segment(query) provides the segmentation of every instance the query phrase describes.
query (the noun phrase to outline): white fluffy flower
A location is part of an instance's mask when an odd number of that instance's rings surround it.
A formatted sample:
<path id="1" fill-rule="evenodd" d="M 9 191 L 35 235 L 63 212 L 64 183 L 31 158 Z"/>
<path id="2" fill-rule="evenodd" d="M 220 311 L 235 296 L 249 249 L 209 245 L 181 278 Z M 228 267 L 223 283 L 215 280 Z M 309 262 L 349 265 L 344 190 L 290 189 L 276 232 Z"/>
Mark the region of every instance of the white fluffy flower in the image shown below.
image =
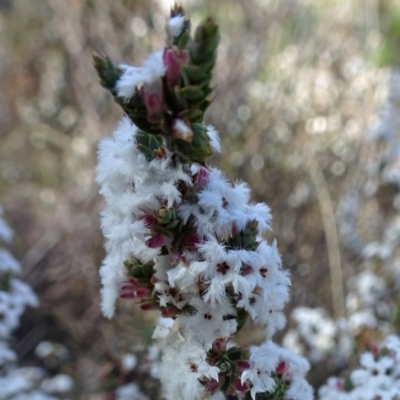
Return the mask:
<path id="1" fill-rule="evenodd" d="M 339 378 L 329 378 L 326 385 L 322 386 L 319 391 L 320 398 L 324 400 L 355 400 L 362 399 L 373 400 L 378 398 L 391 400 L 396 399 L 400 396 L 400 368 L 398 367 L 400 359 L 400 339 L 393 335 L 386 338 L 382 344 L 382 349 L 386 349 L 388 352 L 373 354 L 369 352 L 363 353 L 360 358 L 360 367 L 351 372 L 350 379 L 352 386 L 351 390 L 345 390 L 344 381 Z"/>
<path id="2" fill-rule="evenodd" d="M 143 306 L 159 307 L 164 318 L 160 319 L 153 336 L 164 344 L 164 352 L 156 373 L 160 376 L 166 400 L 203 399 L 221 388 L 222 382 L 218 382 L 221 362 L 229 364 L 231 377 L 229 391 L 246 389 L 249 383 L 253 399 L 257 393 L 273 391 L 276 380 L 276 369 L 284 365 L 289 397 L 304 400 L 311 399 L 311 391 L 303 377 L 309 366 L 304 360 L 276 346 L 268 339 L 285 325 L 282 309 L 289 299 L 290 275 L 283 268 L 276 241 L 270 244 L 263 240 L 263 234 L 270 229 L 271 215 L 269 207 L 262 203 L 251 203 L 250 188 L 244 182 L 229 182 L 220 170 L 196 163 L 183 164 L 178 154 L 174 154 L 174 140 L 190 140 L 195 131 L 184 116 L 169 109 L 161 110 L 172 118 L 163 125 L 167 130 L 171 127 L 171 136 L 163 139 L 163 151 L 148 159 L 136 146 L 137 129 L 126 116 L 111 138 L 104 139 L 100 145 L 96 179 L 107 206 L 102 215 L 102 228 L 106 241 L 105 245 L 107 253 L 100 270 L 102 285 L 102 310 L 106 316 L 113 317 L 116 297 L 133 298 L 140 292 L 148 296 L 151 289 L 151 299 L 145 298 Z M 162 51 L 151 54 L 141 68 L 122 66 L 123 72 L 116 86 L 119 96 L 128 100 L 142 83 L 144 98 L 148 89 L 153 93 L 163 95 L 160 77 L 166 73 Z M 232 338 L 247 315 L 255 322 L 265 326 L 266 343 L 251 350 L 251 367 L 243 372 L 242 366 L 249 363 L 244 349 L 239 349 L 234 357 L 245 357 L 239 360 L 227 362 Z M 169 19 L 166 31 L 167 45 L 171 46 L 174 37 L 179 36 L 185 23 L 184 15 Z M 215 151 L 220 151 L 218 132 L 209 125 L 206 130 L 211 148 Z M 146 103 L 147 116 L 152 117 L 151 105 Z M 166 55 L 170 56 L 175 50 L 167 47 Z M 124 260 L 129 260 L 127 271 L 124 265 Z M 237 379 L 238 373 L 242 380 L 242 387 Z M 186 49 L 181 55 L 186 62 Z M 211 349 L 217 353 L 212 357 Z"/>
<path id="3" fill-rule="evenodd" d="M 166 398 L 170 400 L 185 400 L 189 399 L 198 400 L 202 399 L 205 393 L 204 387 L 200 384 L 199 379 L 204 377 L 218 380 L 219 369 L 209 365 L 206 361 L 206 353 L 202 346 L 195 341 L 183 339 L 180 341 L 176 341 L 170 346 L 166 347 L 164 353 L 160 367 L 160 378 L 163 384 Z"/>
<path id="4" fill-rule="evenodd" d="M 137 129 L 126 116 L 120 123 L 112 138 L 106 138 L 101 142 L 99 150 L 99 161 L 97 167 L 97 182 L 101 185 L 100 192 L 106 198 L 107 208 L 102 214 L 102 230 L 107 240 L 106 244 L 107 254 L 103 262 L 100 272 L 102 280 L 102 308 L 104 315 L 111 318 L 114 314 L 114 304 L 119 292 L 119 287 L 125 276 L 124 261 L 132 257 L 136 257 L 144 262 L 152 260 L 157 256 L 159 249 L 149 248 L 145 243 L 148 238 L 149 230 L 140 218 L 143 214 L 143 210 L 156 212 L 161 206 L 161 201 L 165 201 L 168 207 L 180 200 L 180 194 L 176 187 L 178 180 L 191 184 L 190 178 L 181 167 L 171 168 L 169 158 L 148 162 L 141 152 L 136 148 L 135 139 Z"/>
<path id="5" fill-rule="evenodd" d="M 163 76 L 166 68 L 163 61 L 163 55 L 162 51 L 158 51 L 148 56 L 142 67 L 133 67 L 126 65 L 121 65 L 123 72 L 116 85 L 118 95 L 127 99 L 131 98 L 135 91 L 138 85 L 142 83 L 147 84 L 152 84 Z"/>
<path id="6" fill-rule="evenodd" d="M 143 394 L 138 386 L 134 383 L 130 383 L 119 387 L 116 391 L 116 400 L 147 400 L 147 397 Z"/>
<path id="7" fill-rule="evenodd" d="M 211 125 L 208 125 L 207 128 L 207 135 L 209 136 L 210 140 L 210 144 L 212 148 L 215 152 L 221 152 L 221 147 L 218 133 L 215 128 Z"/>
<path id="8" fill-rule="evenodd" d="M 6 242 L 10 242 L 12 240 L 14 233 L 12 229 L 10 228 L 6 222 L 3 217 L 3 209 L 0 205 L 0 239 L 1 239 Z"/>
<path id="9" fill-rule="evenodd" d="M 185 21 L 186 17 L 182 15 L 177 15 L 177 16 L 170 18 L 167 23 L 167 30 L 169 34 L 173 37 L 175 37 L 179 36 L 183 28 L 183 25 Z"/>

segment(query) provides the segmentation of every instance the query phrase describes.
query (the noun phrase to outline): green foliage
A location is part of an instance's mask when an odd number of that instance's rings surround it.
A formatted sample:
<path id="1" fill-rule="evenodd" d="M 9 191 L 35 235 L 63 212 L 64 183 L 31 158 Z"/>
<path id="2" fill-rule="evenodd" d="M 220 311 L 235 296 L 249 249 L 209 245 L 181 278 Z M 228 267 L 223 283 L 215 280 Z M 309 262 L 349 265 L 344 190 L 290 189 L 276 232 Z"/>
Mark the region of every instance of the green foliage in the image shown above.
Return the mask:
<path id="1" fill-rule="evenodd" d="M 118 80 L 122 74 L 122 69 L 112 63 L 112 62 L 106 55 L 102 56 L 98 55 L 93 55 L 93 62 L 99 77 L 101 85 L 105 88 L 109 90 L 114 94 L 115 90 L 115 86 Z"/>
<path id="2" fill-rule="evenodd" d="M 159 229 L 164 233 L 169 234 L 175 236 L 175 234 L 180 232 L 182 228 L 183 222 L 181 218 L 177 214 L 175 208 L 171 207 L 171 208 L 162 207 L 158 212 L 157 219 Z"/>
<path id="3" fill-rule="evenodd" d="M 187 17 L 183 23 L 183 27 L 181 32 L 178 36 L 173 38 L 172 45 L 177 47 L 181 50 L 186 47 L 188 43 L 190 40 L 190 31 L 191 25 L 190 21 Z M 175 4 L 171 10 L 171 17 L 181 16 L 184 15 L 184 11 L 182 7 Z"/>
<path id="4" fill-rule="evenodd" d="M 10 290 L 11 286 L 11 282 L 13 275 L 11 271 L 6 271 L 5 273 L 1 274 L 0 279 L 0 291 L 4 291 L 7 292 Z"/>
<path id="5" fill-rule="evenodd" d="M 145 156 L 148 161 L 150 161 L 156 158 L 161 157 L 166 153 L 162 146 L 162 140 L 161 136 L 157 135 L 152 135 L 147 133 L 143 131 L 139 131 L 135 136 L 136 142 L 136 146 Z"/>
<path id="6" fill-rule="evenodd" d="M 162 91 L 160 100 L 161 106 L 165 104 L 166 110 L 157 112 L 156 116 L 146 109 L 147 100 L 143 98 L 137 87 L 131 98 L 127 99 L 119 96 L 115 87 L 124 70 L 117 66 L 106 56 L 97 55 L 93 57 L 95 67 L 99 76 L 101 85 L 110 91 L 116 101 L 137 127 L 141 130 L 137 137 L 137 147 L 146 157 L 150 161 L 156 157 L 164 156 L 159 135 L 166 138 L 165 142 L 168 149 L 177 154 L 183 163 L 196 162 L 203 163 L 205 159 L 213 154 L 208 135 L 205 128 L 202 124 L 205 112 L 212 101 L 210 97 L 213 91 L 210 85 L 212 77 L 212 71 L 215 65 L 218 44 L 220 39 L 218 27 L 210 17 L 198 26 L 192 39 L 190 32 L 190 20 L 185 18 L 181 33 L 176 37 L 168 38 L 166 50 L 170 59 L 170 65 L 166 63 L 167 69 L 166 75 L 161 78 Z M 176 133 L 174 124 L 177 119 L 181 120 L 193 133 L 184 137 Z M 182 7 L 174 6 L 171 12 L 171 17 L 184 15 Z M 168 75 L 168 68 L 173 69 L 173 74 L 178 71 L 180 76 L 177 82 Z M 157 135 L 154 139 L 146 135 Z"/>
<path id="7" fill-rule="evenodd" d="M 384 26 L 382 34 L 382 42 L 381 44 L 373 55 L 373 59 L 377 65 L 381 67 L 388 66 L 393 66 L 397 67 L 400 66 L 400 14 L 392 10 L 387 16 L 387 22 Z"/>
<path id="8" fill-rule="evenodd" d="M 344 391 L 346 392 L 350 392 L 354 389 L 354 385 L 349 375 L 347 375 L 344 380 Z"/>
<path id="9" fill-rule="evenodd" d="M 225 246 L 229 249 L 237 249 L 256 250 L 259 244 L 259 243 L 256 239 L 258 232 L 258 222 L 255 220 L 253 220 L 248 222 L 245 228 L 234 235 L 225 241 Z"/>
<path id="10" fill-rule="evenodd" d="M 247 311 L 243 308 L 238 308 L 237 311 L 237 332 L 239 332 L 244 326 L 247 320 L 248 316 L 248 315 Z"/>
<path id="11" fill-rule="evenodd" d="M 289 382 L 284 379 L 281 374 L 273 373 L 272 372 L 271 376 L 275 381 L 275 385 L 274 390 L 269 392 L 257 393 L 255 397 L 258 400 L 280 400 L 284 398 L 284 395 L 287 390 L 289 386 Z M 249 390 L 245 396 L 245 400 L 252 400 L 251 394 Z"/>
<path id="12" fill-rule="evenodd" d="M 193 139 L 189 142 L 184 140 L 178 139 L 174 140 L 173 146 L 174 150 L 179 156 L 182 162 L 186 163 L 192 161 L 202 162 L 213 153 L 205 127 L 201 124 L 197 123 L 191 125 L 193 133 Z"/>
<path id="13" fill-rule="evenodd" d="M 146 107 L 141 98 L 139 90 L 137 88 L 132 97 L 128 100 L 119 96 L 116 89 L 116 85 L 118 80 L 124 71 L 117 66 L 106 56 L 95 55 L 93 57 L 94 65 L 99 76 L 101 85 L 110 91 L 113 96 L 115 101 L 119 104 L 135 125 L 146 133 L 159 135 L 163 133 L 159 125 L 152 123 L 148 120 L 147 111 Z"/>
<path id="14" fill-rule="evenodd" d="M 135 258 L 129 260 L 123 261 L 127 272 L 127 276 L 133 278 L 144 287 L 151 287 L 152 289 L 152 285 L 150 282 L 154 272 L 154 262 L 143 263 L 139 260 Z"/>

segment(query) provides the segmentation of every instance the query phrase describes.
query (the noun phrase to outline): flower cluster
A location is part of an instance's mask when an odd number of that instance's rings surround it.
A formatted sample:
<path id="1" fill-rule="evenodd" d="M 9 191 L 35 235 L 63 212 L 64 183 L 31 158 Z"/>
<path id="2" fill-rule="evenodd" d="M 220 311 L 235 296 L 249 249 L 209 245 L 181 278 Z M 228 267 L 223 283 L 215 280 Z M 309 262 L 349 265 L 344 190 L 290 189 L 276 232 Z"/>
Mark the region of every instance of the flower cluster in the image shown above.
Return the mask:
<path id="1" fill-rule="evenodd" d="M 2 317 L 0 321 L 0 341 L 6 341 L 10 338 L 11 333 L 19 324 L 19 320 L 27 305 L 28 306 L 36 307 L 38 304 L 37 298 L 29 286 L 16 277 L 21 273 L 21 268 L 17 260 L 11 254 L 8 250 L 0 247 L 0 313 Z M 13 232 L 8 226 L 2 217 L 2 210 L 0 207 L 0 239 L 4 242 L 10 242 L 13 236 Z M 4 358 L 4 354 L 0 358 L 0 364 Z"/>
<path id="2" fill-rule="evenodd" d="M 400 73 L 398 70 L 393 72 L 388 83 L 389 90 L 388 91 L 387 101 L 385 105 L 382 109 L 378 123 L 370 133 L 370 139 L 380 144 L 381 148 L 380 154 L 370 162 L 368 167 L 371 181 L 369 184 L 372 186 L 377 186 L 376 180 L 380 178 L 381 184 L 392 184 L 399 188 L 400 186 L 399 161 L 400 143 L 399 145 L 398 134 L 400 123 L 399 117 L 400 101 Z"/>
<path id="3" fill-rule="evenodd" d="M 0 247 L 0 388 L 0 400 L 57 400 L 47 393 L 70 391 L 73 384 L 71 377 L 61 374 L 48 379 L 44 370 L 36 367 L 16 367 L 17 357 L 9 345 L 12 332 L 19 324 L 21 316 L 27 306 L 38 307 L 38 301 L 30 286 L 23 282 L 17 277 L 21 272 L 20 263 L 5 249 Z M 3 218 L 3 213 L 0 206 L 0 242 L 10 243 L 13 237 L 13 232 Z"/>
<path id="4" fill-rule="evenodd" d="M 363 399 L 367 400 L 382 399 L 394 400 L 400 398 L 400 341 L 399 337 L 391 335 L 384 340 L 381 347 L 372 348 L 371 351 L 363 353 L 360 357 L 360 368 L 353 371 L 346 379 L 338 378 L 330 378 L 325 386 L 321 387 L 319 391 L 320 398 L 326 400 L 350 400 Z"/>
<path id="5" fill-rule="evenodd" d="M 160 309 L 160 322 L 153 336 L 165 344 L 159 374 L 167 399 L 201 399 L 220 392 L 255 399 L 311 399 L 313 391 L 303 378 L 309 365 L 305 360 L 273 344 L 270 337 L 286 323 L 282 310 L 288 299 L 290 282 L 288 274 L 282 267 L 276 243 L 268 244 L 261 237 L 270 227 L 271 214 L 267 205 L 250 203 L 250 190 L 245 183 L 228 181 L 221 171 L 206 164 L 206 158 L 221 149 L 215 128 L 203 124 L 204 113 L 211 102 L 211 74 L 216 58 L 216 51 L 219 39 L 218 28 L 211 18 L 206 19 L 191 36 L 190 23 L 180 7 L 174 7 L 167 25 L 165 49 L 149 56 L 142 67 L 116 66 L 106 57 L 96 56 L 94 60 L 102 85 L 109 90 L 126 113 L 112 138 L 104 138 L 100 144 L 97 178 L 107 205 L 102 214 L 102 228 L 106 241 L 107 254 L 101 267 L 102 291 L 102 310 L 107 317 L 114 316 L 116 298 L 136 299 L 143 310 Z M 262 346 L 245 349 L 234 344 L 234 336 L 243 326 L 248 318 L 265 327 L 266 342 Z"/>
<path id="6" fill-rule="evenodd" d="M 301 354 L 305 355 L 311 364 L 316 364 L 329 356 L 334 355 L 339 364 L 343 357 L 343 339 L 349 339 L 346 329 L 344 338 L 341 337 L 340 323 L 331 319 L 325 309 L 321 308 L 314 309 L 305 307 L 297 307 L 291 313 L 290 318 L 294 324 L 293 328 L 286 333 L 283 339 L 283 345 L 288 348 Z M 344 349 L 352 351 L 352 346 L 351 341 L 348 340 Z M 348 357 L 348 351 L 344 354 Z M 338 340 L 340 337 L 342 341 Z"/>
<path id="7" fill-rule="evenodd" d="M 29 381 L 20 376 L 14 374 L 11 367 L 17 359 L 16 355 L 13 350 L 9 347 L 9 342 L 12 332 L 19 324 L 20 317 L 24 311 L 26 306 L 37 306 L 38 302 L 36 297 L 28 285 L 24 283 L 16 277 L 21 271 L 20 265 L 10 252 L 4 248 L 0 248 L 0 312 L 2 317 L 0 320 L 0 370 L 5 372 L 0 377 L 0 383 L 5 397 L 1 393 L 0 398 L 7 398 L 17 394 L 29 386 Z M 1 242 L 10 243 L 13 237 L 13 232 L 9 227 L 3 218 L 3 212 L 0 207 L 0 238 Z"/>

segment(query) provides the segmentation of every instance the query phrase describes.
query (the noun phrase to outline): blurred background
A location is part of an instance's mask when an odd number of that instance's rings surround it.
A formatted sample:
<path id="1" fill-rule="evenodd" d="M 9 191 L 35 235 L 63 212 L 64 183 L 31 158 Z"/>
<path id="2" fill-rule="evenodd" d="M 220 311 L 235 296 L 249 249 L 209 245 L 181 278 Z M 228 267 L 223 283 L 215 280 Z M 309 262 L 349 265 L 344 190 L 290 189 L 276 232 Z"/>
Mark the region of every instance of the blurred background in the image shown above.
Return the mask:
<path id="1" fill-rule="evenodd" d="M 271 208 L 274 219 L 269 241 L 276 237 L 284 264 L 292 276 L 292 298 L 286 309 L 289 329 L 276 337 L 304 354 L 314 354 L 309 380 L 317 388 L 332 374 L 338 374 L 353 363 L 356 355 L 387 332 L 400 332 L 400 248 L 400 77 L 400 3 L 395 0 L 181 0 L 195 27 L 206 15 L 212 15 L 220 25 L 221 41 L 214 81 L 216 97 L 205 118 L 220 131 L 223 153 L 210 162 L 224 170 L 229 178 L 248 181 L 255 201 L 265 201 Z M 97 52 L 105 52 L 114 62 L 140 65 L 148 53 L 162 46 L 164 24 L 173 1 L 166 0 L 0 0 L 0 201 L 10 226 L 17 232 L 11 249 L 22 264 L 25 279 L 39 296 L 41 307 L 27 312 L 15 334 L 15 346 L 22 365 L 42 364 L 52 373 L 64 372 L 74 379 L 74 390 L 60 397 L 67 399 L 115 399 L 114 388 L 135 379 L 150 398 L 156 399 L 157 381 L 150 378 L 147 352 L 155 322 L 153 314 L 140 312 L 130 301 L 120 302 L 116 319 L 109 321 L 100 315 L 98 269 L 104 256 L 103 241 L 99 228 L 99 212 L 103 207 L 94 178 L 98 140 L 112 132 L 123 112 L 100 85 L 90 57 Z M 38 360 L 37 345 L 45 341 L 60 343 L 69 355 L 61 359 L 47 356 Z M 245 330 L 240 339 L 243 344 L 261 340 L 257 330 Z M 134 369 L 126 367 L 126 355 L 135 353 L 139 361 Z M 311 313 L 291 312 L 298 307 L 318 308 L 318 317 Z M 315 344 L 293 331 L 315 336 Z M 346 357 L 334 357 L 343 346 Z M 297 327 L 309 323 L 304 331 Z"/>

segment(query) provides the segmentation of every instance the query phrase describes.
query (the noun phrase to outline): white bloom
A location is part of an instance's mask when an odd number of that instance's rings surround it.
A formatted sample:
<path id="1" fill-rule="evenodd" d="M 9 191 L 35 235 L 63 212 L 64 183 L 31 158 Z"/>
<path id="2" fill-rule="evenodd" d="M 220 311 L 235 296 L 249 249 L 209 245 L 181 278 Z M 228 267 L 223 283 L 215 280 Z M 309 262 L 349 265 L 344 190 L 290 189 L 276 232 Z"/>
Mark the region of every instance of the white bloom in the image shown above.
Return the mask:
<path id="1" fill-rule="evenodd" d="M 16 361 L 17 357 L 15 353 L 9 347 L 7 343 L 0 341 L 0 367 L 10 364 Z"/>
<path id="2" fill-rule="evenodd" d="M 235 333 L 237 324 L 235 317 L 237 313 L 235 308 L 227 302 L 225 304 L 221 304 L 216 309 L 196 296 L 189 303 L 197 312 L 193 315 L 181 315 L 177 317 L 182 327 L 182 329 L 185 335 L 202 344 L 205 349 L 209 349 L 214 341 L 219 338 L 225 338 L 229 337 Z"/>
<path id="3" fill-rule="evenodd" d="M 168 274 L 169 284 L 173 287 L 178 287 L 182 292 L 193 291 L 194 293 L 198 292 L 197 285 L 196 286 L 197 280 L 197 275 L 191 272 L 185 264 L 181 263 L 179 265 L 172 269 L 168 271 L 167 276 Z"/>
<path id="4" fill-rule="evenodd" d="M 123 97 L 127 99 L 131 98 L 135 91 L 135 90 L 140 83 L 151 84 L 161 78 L 165 73 L 166 68 L 163 61 L 163 55 L 162 51 L 157 51 L 148 56 L 144 63 L 143 67 L 133 67 L 126 65 L 120 65 L 124 72 L 119 79 L 116 85 L 118 96 Z"/>
<path id="5" fill-rule="evenodd" d="M 210 125 L 208 125 L 207 128 L 207 135 L 209 136 L 210 140 L 210 144 L 212 148 L 215 152 L 221 152 L 221 147 L 218 133 L 214 127 Z"/>
<path id="6" fill-rule="evenodd" d="M 173 128 L 175 137 L 185 141 L 191 141 L 193 137 L 193 132 L 189 124 L 180 119 L 175 119 L 173 124 Z"/>
<path id="7" fill-rule="evenodd" d="M 183 28 L 183 25 L 185 21 L 186 17 L 182 15 L 177 15 L 177 16 L 170 18 L 167 22 L 167 30 L 169 34 L 173 37 L 175 37 L 179 36 Z"/>
<path id="8" fill-rule="evenodd" d="M 164 353 L 160 367 L 160 378 L 165 392 L 164 394 L 167 400 L 188 400 L 186 399 L 200 400 L 204 394 L 204 387 L 199 383 L 198 379 L 204 377 L 218 380 L 219 369 L 209 365 L 206 361 L 206 353 L 201 345 L 192 340 L 182 340 L 175 343 L 171 346 L 166 347 Z"/>
<path id="9" fill-rule="evenodd" d="M 51 393 L 65 393 L 70 391 L 73 389 L 74 383 L 71 377 L 67 375 L 63 374 L 59 374 L 53 377 L 44 379 L 41 384 L 41 388 L 45 391 Z"/>
<path id="10" fill-rule="evenodd" d="M 250 369 L 245 370 L 242 374 L 241 378 L 242 384 L 247 380 L 252 384 L 251 394 L 253 399 L 255 399 L 255 395 L 260 392 L 273 391 L 275 386 L 275 382 L 271 375 L 276 369 L 281 362 L 286 364 L 284 375 L 286 380 L 291 382 L 288 390 L 285 395 L 285 398 L 291 398 L 301 400 L 305 400 L 312 399 L 312 389 L 304 379 L 304 376 L 309 368 L 309 363 L 303 358 L 285 349 L 281 348 L 270 340 L 259 346 L 255 346 L 251 347 L 251 354 L 250 361 L 252 365 Z"/>
<path id="11" fill-rule="evenodd" d="M 353 388 L 349 391 L 344 391 L 344 380 L 336 378 L 330 378 L 325 386 L 321 387 L 319 394 L 321 399 L 355 400 L 362 399 L 373 400 L 378 398 L 392 400 L 400 396 L 400 369 L 397 367 L 399 359 L 398 354 L 400 339 L 394 336 L 390 336 L 382 342 L 382 347 L 388 346 L 389 353 L 386 355 L 375 355 L 369 352 L 363 353 L 360 358 L 360 368 L 351 372 L 350 377 Z"/>
<path id="12" fill-rule="evenodd" d="M 116 391 L 116 400 L 147 400 L 147 397 L 143 394 L 138 386 L 134 383 L 130 383 L 119 387 Z"/>
<path id="13" fill-rule="evenodd" d="M 285 393 L 285 398 L 296 400 L 313 400 L 314 396 L 313 395 L 313 389 L 311 386 L 305 379 L 301 378 L 302 379 L 293 379 L 288 389 Z"/>
<path id="14" fill-rule="evenodd" d="M 12 239 L 14 234 L 13 230 L 11 229 L 3 218 L 3 209 L 0 205 L 0 239 L 1 239 L 6 242 L 10 243 Z"/>
<path id="15" fill-rule="evenodd" d="M 275 381 L 271 376 L 279 362 L 279 352 L 276 345 L 271 342 L 268 342 L 259 347 L 251 347 L 251 356 L 250 360 L 252 364 L 252 367 L 244 371 L 241 376 L 242 385 L 248 379 L 252 385 L 251 394 L 252 398 L 255 399 L 255 395 L 261 392 L 272 391 L 275 385 Z"/>
<path id="16" fill-rule="evenodd" d="M 131 353 L 128 353 L 124 355 L 121 361 L 123 367 L 125 371 L 130 371 L 134 370 L 137 365 L 138 360 L 137 359 L 136 355 Z"/>
<path id="17" fill-rule="evenodd" d="M 8 251 L 4 249 L 0 249 L 0 271 L 4 272 L 6 271 L 11 272 L 14 274 L 18 274 L 21 272 L 21 268 L 19 263 L 18 262 Z"/>

